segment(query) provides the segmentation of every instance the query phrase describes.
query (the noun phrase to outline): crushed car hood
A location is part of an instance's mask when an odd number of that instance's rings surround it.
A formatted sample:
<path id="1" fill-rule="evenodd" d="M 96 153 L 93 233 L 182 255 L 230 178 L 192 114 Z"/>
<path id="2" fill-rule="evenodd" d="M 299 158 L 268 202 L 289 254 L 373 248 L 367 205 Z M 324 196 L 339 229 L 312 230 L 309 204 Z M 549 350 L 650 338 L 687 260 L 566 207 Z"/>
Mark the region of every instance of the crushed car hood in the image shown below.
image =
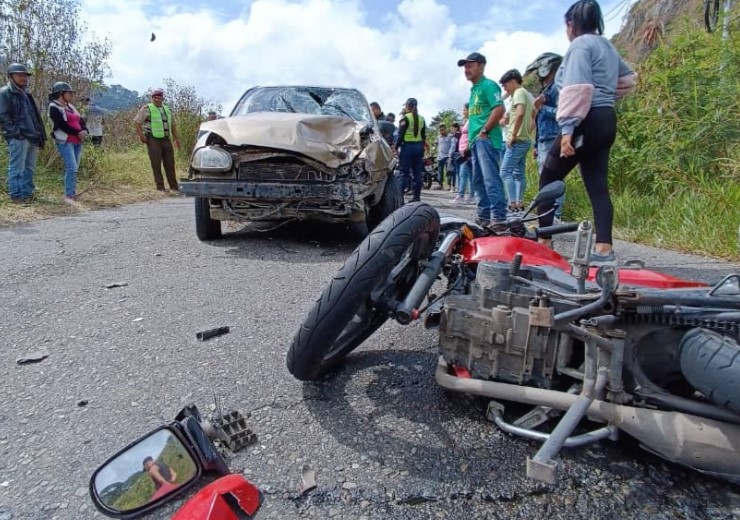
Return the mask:
<path id="1" fill-rule="evenodd" d="M 216 133 L 230 145 L 239 146 L 259 146 L 299 153 L 333 168 L 352 162 L 363 151 L 359 134 L 361 124 L 348 118 L 335 116 L 274 112 L 258 112 L 201 123 L 201 130 Z M 372 150 L 378 151 L 378 147 L 372 145 L 368 151 Z"/>

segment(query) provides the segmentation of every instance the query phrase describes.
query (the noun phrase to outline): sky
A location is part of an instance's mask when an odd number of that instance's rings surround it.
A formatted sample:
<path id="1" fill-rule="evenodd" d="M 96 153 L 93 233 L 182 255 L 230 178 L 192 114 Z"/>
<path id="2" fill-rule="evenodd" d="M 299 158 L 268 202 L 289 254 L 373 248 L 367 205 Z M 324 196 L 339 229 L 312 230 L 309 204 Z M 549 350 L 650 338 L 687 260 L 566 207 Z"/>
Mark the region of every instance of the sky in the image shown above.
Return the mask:
<path id="1" fill-rule="evenodd" d="M 245 90 L 256 85 L 299 84 L 358 88 L 371 101 L 378 101 L 385 112 L 398 112 L 407 97 L 417 97 L 421 114 L 430 117 L 447 108 L 459 110 L 468 97 L 470 87 L 456 61 L 478 50 L 487 57 L 486 75 L 496 82 L 507 69 L 516 68 L 522 70 L 543 51 L 566 52 L 568 45 L 562 18 L 572 0 L 222 0 L 81 0 L 81 14 L 90 34 L 100 39 L 108 38 L 112 46 L 108 84 L 118 84 L 141 93 L 163 84 L 164 78 L 173 78 L 178 84 L 194 86 L 199 95 L 222 106 L 226 115 Z M 601 0 L 608 36 L 616 33 L 632 0 Z"/>

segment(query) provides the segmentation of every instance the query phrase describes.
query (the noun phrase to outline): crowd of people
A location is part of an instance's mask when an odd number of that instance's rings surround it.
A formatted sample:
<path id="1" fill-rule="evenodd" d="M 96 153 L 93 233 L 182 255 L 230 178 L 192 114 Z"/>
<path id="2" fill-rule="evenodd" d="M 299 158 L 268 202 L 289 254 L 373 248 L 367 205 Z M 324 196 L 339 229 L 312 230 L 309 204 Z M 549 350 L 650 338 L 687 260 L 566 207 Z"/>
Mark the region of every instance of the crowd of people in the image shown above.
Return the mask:
<path id="1" fill-rule="evenodd" d="M 504 228 L 508 212 L 523 210 L 526 185 L 526 157 L 531 149 L 537 158 L 541 186 L 564 178 L 578 164 L 592 205 L 596 232 L 595 261 L 614 261 L 611 232 L 613 215 L 607 180 L 609 153 L 616 135 L 615 100 L 633 89 L 636 77 L 603 34 L 603 17 L 597 0 L 578 0 L 565 12 L 564 19 L 570 46 L 564 57 L 549 52 L 539 56 L 524 73 L 536 73 L 543 88 L 536 98 L 523 87 L 523 75 L 516 69 L 509 70 L 496 82 L 485 76 L 487 58 L 475 51 L 458 62 L 471 86 L 469 102 L 463 107 L 463 124 L 439 125 L 436 146 L 437 158 L 436 187 L 443 190 L 445 178 L 449 192 L 455 192 L 454 203 L 477 203 L 477 223 L 497 231 Z M 47 141 L 46 129 L 37 104 L 26 88 L 31 74 L 23 64 L 13 63 L 7 68 L 9 83 L 0 89 L 0 124 L 8 146 L 8 193 L 13 204 L 33 201 L 35 190 L 33 176 L 39 150 Z M 64 164 L 64 202 L 75 203 L 77 178 L 84 140 L 89 136 L 94 146 L 102 143 L 102 113 L 84 99 L 85 115 L 74 107 L 75 91 L 68 83 L 59 81 L 51 87 L 47 115 L 52 124 L 51 136 Z M 396 128 L 394 113 L 384 114 L 376 101 L 370 105 L 383 137 L 392 144 L 399 161 L 403 191 L 411 191 L 411 202 L 421 199 L 424 154 L 429 151 L 426 120 L 419 113 L 417 98 L 406 99 Z M 146 145 L 157 190 L 167 191 L 162 173 L 163 165 L 169 190 L 178 191 L 173 146 L 179 149 L 179 138 L 173 113 L 164 102 L 164 90 L 154 89 L 150 102 L 141 107 L 134 121 L 138 138 Z M 563 197 L 553 205 L 544 203 L 539 209 L 541 226 L 547 226 L 562 214 Z M 510 98 L 510 109 L 506 112 L 504 99 Z M 550 237 L 542 237 L 543 242 L 551 244 Z M 207 120 L 219 117 L 212 111 Z"/>
<path id="2" fill-rule="evenodd" d="M 609 153 L 616 136 L 615 100 L 633 90 L 637 76 L 622 60 L 613 45 L 603 35 L 604 25 L 602 12 L 597 0 L 577 0 L 564 14 L 565 29 L 570 45 L 564 57 L 545 52 L 526 68 L 525 74 L 536 73 L 541 85 L 541 91 L 536 98 L 523 87 L 523 75 L 516 69 L 506 71 L 497 83 L 485 76 L 487 58 L 476 51 L 457 61 L 471 85 L 469 102 L 463 107 L 463 126 L 455 123 L 449 131 L 445 124 L 438 125 L 437 147 L 437 189 L 443 189 L 445 177 L 449 191 L 456 192 L 454 203 L 477 202 L 476 223 L 495 231 L 505 231 L 508 212 L 523 211 L 526 186 L 526 158 L 531 149 L 537 159 L 540 188 L 556 180 L 563 180 L 578 164 L 592 206 L 596 238 L 591 264 L 611 263 L 616 260 L 612 246 L 613 210 L 607 183 Z M 406 101 L 395 136 L 390 140 L 399 159 L 402 188 L 412 190 L 411 202 L 420 201 L 424 150 L 428 149 L 426 121 L 418 113 L 418 102 L 414 97 Z M 562 213 L 564 195 L 558 201 L 541 204 L 538 210 L 540 227 L 550 226 Z M 377 119 L 384 118 L 379 106 L 374 102 L 374 113 Z M 545 234 L 540 240 L 551 247 L 552 239 Z M 504 101 L 510 98 L 510 107 L 507 113 Z"/>

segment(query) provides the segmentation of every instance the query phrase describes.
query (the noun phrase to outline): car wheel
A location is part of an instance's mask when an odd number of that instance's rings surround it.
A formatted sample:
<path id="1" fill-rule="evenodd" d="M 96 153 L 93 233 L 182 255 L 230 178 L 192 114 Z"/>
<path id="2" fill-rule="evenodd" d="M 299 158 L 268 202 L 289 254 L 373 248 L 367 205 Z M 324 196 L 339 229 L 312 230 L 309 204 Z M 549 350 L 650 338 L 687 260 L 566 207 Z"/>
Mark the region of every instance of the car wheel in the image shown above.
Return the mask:
<path id="1" fill-rule="evenodd" d="M 369 210 L 367 218 L 367 227 L 370 232 L 395 211 L 403 205 L 403 197 L 400 185 L 397 179 L 393 176 L 389 176 L 386 181 L 382 196 L 379 202 Z"/>
<path id="2" fill-rule="evenodd" d="M 196 197 L 194 202 L 195 212 L 196 236 L 202 241 L 210 241 L 220 238 L 222 235 L 221 221 L 210 218 L 210 204 L 208 198 Z"/>

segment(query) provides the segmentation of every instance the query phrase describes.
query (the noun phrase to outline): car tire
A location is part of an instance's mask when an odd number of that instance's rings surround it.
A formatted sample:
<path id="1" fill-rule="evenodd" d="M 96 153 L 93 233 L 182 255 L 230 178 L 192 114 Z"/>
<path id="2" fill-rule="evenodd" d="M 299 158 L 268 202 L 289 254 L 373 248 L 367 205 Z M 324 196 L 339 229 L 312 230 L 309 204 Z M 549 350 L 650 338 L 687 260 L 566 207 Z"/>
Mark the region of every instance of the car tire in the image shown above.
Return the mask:
<path id="1" fill-rule="evenodd" d="M 196 234 L 199 240 L 204 241 L 210 241 L 218 239 L 222 236 L 222 232 L 221 221 L 210 218 L 210 203 L 208 198 L 196 197 L 194 202 L 195 212 L 195 216 Z"/>
<path id="2" fill-rule="evenodd" d="M 398 180 L 392 175 L 387 178 L 381 199 L 376 205 L 370 208 L 367 217 L 367 227 L 370 232 L 395 211 L 403 205 L 403 195 Z"/>
<path id="3" fill-rule="evenodd" d="M 436 210 L 426 203 L 413 203 L 404 206 L 382 222 L 354 251 L 331 281 L 304 320 L 294 338 L 287 355 L 287 369 L 299 380 L 309 381 L 318 379 L 338 365 L 348 355 L 387 321 L 389 312 L 371 300 L 371 295 L 386 283 L 390 274 L 402 260 L 408 260 L 393 282 L 381 289 L 385 295 L 382 301 L 403 299 L 417 278 L 421 261 L 429 257 L 436 243 L 440 226 L 440 219 Z"/>

